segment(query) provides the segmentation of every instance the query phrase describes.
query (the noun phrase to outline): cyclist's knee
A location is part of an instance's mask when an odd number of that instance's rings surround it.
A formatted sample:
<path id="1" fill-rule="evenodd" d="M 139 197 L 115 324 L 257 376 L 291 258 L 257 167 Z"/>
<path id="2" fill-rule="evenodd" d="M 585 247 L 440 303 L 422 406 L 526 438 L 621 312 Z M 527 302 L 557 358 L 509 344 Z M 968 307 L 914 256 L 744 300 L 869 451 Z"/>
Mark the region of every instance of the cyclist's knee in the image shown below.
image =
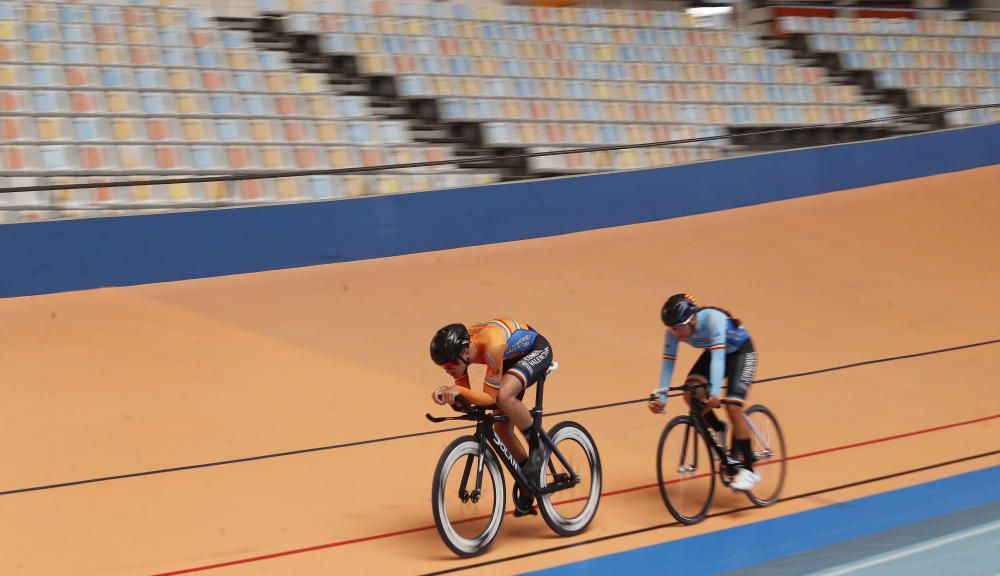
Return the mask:
<path id="1" fill-rule="evenodd" d="M 740 403 L 730 401 L 723 404 L 727 413 L 732 419 L 739 418 L 741 415 L 743 408 L 742 404 Z"/>
<path id="2" fill-rule="evenodd" d="M 517 397 L 522 392 L 523 386 L 518 378 L 505 376 L 500 387 L 497 398 L 498 405 L 503 408 L 519 401 Z"/>
<path id="3" fill-rule="evenodd" d="M 685 386 L 700 386 L 694 390 L 695 399 L 704 400 L 706 396 L 704 385 L 708 383 L 707 379 L 699 375 L 695 374 L 693 375 L 689 375 L 685 381 Z M 685 401 L 690 405 L 691 392 L 685 391 L 684 396 Z"/>

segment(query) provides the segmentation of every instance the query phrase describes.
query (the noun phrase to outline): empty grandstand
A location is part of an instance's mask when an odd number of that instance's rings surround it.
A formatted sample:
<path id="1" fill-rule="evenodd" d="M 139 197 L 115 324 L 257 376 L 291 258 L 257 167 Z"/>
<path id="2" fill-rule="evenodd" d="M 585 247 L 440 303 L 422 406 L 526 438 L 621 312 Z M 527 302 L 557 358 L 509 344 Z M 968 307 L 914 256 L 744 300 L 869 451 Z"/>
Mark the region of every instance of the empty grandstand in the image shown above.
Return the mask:
<path id="1" fill-rule="evenodd" d="M 645 2 L 665 9 L 527 6 L 492 2 L 352 0 L 258 0 L 254 10 L 234 10 L 230 3 L 1 0 L 0 5 L 0 102 L 3 136 L 0 158 L 0 188 L 20 190 L 0 194 L 0 222 L 169 209 L 339 198 L 477 185 L 523 178 L 665 166 L 766 150 L 873 138 L 999 120 L 998 107 L 939 112 L 950 106 L 1000 104 L 1000 21 L 968 20 L 986 13 L 925 10 L 761 5 L 736 19 L 730 13 L 696 18 L 674 2 Z M 310 175 L 275 178 L 184 182 L 184 177 L 312 170 Z M 110 181 L 150 181 L 160 183 L 117 187 L 100 186 Z M 319 170 L 358 168 L 356 173 L 322 174 Z M 605 145 L 616 149 L 550 154 Z M 883 120 L 910 111 L 922 116 Z M 76 184 L 91 188 L 42 189 Z"/>

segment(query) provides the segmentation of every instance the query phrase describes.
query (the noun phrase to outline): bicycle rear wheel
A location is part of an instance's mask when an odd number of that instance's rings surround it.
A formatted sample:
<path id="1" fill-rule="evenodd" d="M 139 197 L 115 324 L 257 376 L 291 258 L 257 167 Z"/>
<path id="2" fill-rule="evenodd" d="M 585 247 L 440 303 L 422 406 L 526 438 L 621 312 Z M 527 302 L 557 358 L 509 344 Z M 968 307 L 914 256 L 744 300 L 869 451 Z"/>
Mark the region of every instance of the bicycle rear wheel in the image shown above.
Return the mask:
<path id="1" fill-rule="evenodd" d="M 581 533 L 589 524 L 595 515 L 599 502 L 602 483 L 601 461 L 593 440 L 585 428 L 574 422 L 560 422 L 547 433 L 574 473 L 580 477 L 580 482 L 571 488 L 541 496 L 538 500 L 539 510 L 547 525 L 558 534 L 565 536 Z M 570 481 L 569 472 L 556 455 L 551 451 L 540 473 L 539 486 L 543 488 L 551 484 Z"/>
<path id="2" fill-rule="evenodd" d="M 760 477 L 759 483 L 747 493 L 748 498 L 757 506 L 767 506 L 775 502 L 779 498 L 784 483 L 787 465 L 787 457 L 783 435 L 777 421 L 769 409 L 762 405 L 754 405 L 745 412 L 751 424 L 751 445 L 756 461 L 753 469 Z"/>
<path id="3" fill-rule="evenodd" d="M 678 416 L 669 422 L 662 432 L 657 451 L 657 475 L 661 497 L 671 514 L 680 522 L 686 524 L 695 524 L 703 519 L 712 501 L 715 488 L 713 459 L 706 437 L 698 430 L 693 420 L 688 416 Z"/>
<path id="4" fill-rule="evenodd" d="M 443 453 L 436 468 L 432 488 L 432 501 L 435 524 L 442 539 L 449 548 L 460 557 L 469 557 L 481 554 L 491 546 L 501 528 L 505 506 L 505 480 L 498 461 L 492 451 L 486 449 L 480 454 L 480 444 L 474 436 L 464 436 L 453 441 Z M 477 469 L 481 464 L 483 468 L 483 480 L 480 494 L 475 494 Z"/>

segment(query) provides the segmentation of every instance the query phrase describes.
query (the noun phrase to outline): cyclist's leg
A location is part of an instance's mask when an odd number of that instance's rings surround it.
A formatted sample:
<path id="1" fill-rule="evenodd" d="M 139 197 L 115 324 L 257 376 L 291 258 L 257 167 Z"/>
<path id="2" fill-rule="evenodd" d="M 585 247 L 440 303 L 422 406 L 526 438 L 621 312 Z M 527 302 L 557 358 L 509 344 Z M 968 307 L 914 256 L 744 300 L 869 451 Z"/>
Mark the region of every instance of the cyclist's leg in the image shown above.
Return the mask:
<path id="1" fill-rule="evenodd" d="M 733 426 L 733 447 L 741 455 L 744 466 L 752 471 L 753 459 L 752 451 L 750 447 L 750 430 L 742 413 L 747 395 L 755 374 L 756 364 L 756 355 L 751 340 L 747 339 L 739 349 L 727 356 L 727 372 L 726 377 L 727 383 L 724 402 L 730 421 Z"/>
<path id="2" fill-rule="evenodd" d="M 705 350 L 690 370 L 685 382 L 687 384 L 697 383 L 698 384 L 708 384 L 711 358 L 711 351 Z M 702 413 L 705 420 L 712 429 L 721 432 L 724 428 L 722 423 L 713 410 L 709 408 L 705 408 Z M 696 389 L 695 396 L 698 400 L 703 401 L 707 400 L 707 391 L 704 386 Z M 690 405 L 690 394 L 685 392 L 684 397 L 686 402 Z"/>
<path id="3" fill-rule="evenodd" d="M 502 379 L 500 388 L 497 398 L 497 404 L 500 411 L 508 416 L 508 420 L 496 423 L 494 429 L 511 452 L 517 462 L 522 464 L 528 456 L 520 440 L 514 432 L 515 428 L 523 431 L 530 428 L 532 421 L 530 413 L 524 405 L 518 400 L 517 395 L 523 388 L 521 382 L 515 377 L 510 374 L 505 374 Z"/>
<path id="4" fill-rule="evenodd" d="M 512 425 L 507 431 L 514 437 L 513 427 L 516 426 L 524 435 L 528 441 L 528 457 L 523 459 L 522 466 L 527 477 L 535 479 L 542 466 L 542 451 L 537 449 L 536 441 L 532 432 L 533 418 L 522 400 L 526 389 L 546 373 L 552 362 L 552 349 L 543 336 L 537 335 L 533 348 L 524 356 L 511 364 L 505 363 L 501 386 L 497 399 L 498 406 L 507 414 Z M 520 460 L 523 456 L 520 441 L 509 444 L 517 447 L 518 452 L 513 455 Z M 517 503 L 522 507 L 526 507 L 530 504 L 531 496 L 522 494 L 524 501 Z"/>
<path id="5" fill-rule="evenodd" d="M 511 364 L 505 363 L 501 386 L 497 399 L 498 406 L 506 413 L 517 428 L 523 432 L 529 432 L 532 424 L 532 418 L 528 409 L 522 401 L 527 388 L 536 383 L 539 378 L 544 375 L 551 365 L 553 357 L 551 347 L 546 339 L 540 334 L 536 336 L 534 345 L 528 353 Z"/>

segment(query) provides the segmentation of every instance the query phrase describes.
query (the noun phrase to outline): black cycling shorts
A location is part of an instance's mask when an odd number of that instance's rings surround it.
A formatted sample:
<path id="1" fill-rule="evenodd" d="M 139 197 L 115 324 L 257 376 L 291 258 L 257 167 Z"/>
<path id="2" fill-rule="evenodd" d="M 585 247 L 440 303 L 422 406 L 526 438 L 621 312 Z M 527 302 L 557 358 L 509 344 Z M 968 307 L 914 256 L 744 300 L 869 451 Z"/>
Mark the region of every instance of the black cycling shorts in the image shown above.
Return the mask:
<path id="1" fill-rule="evenodd" d="M 511 373 L 522 382 L 522 389 L 517 398 L 522 399 L 526 389 L 537 382 L 540 377 L 544 375 L 552 364 L 553 356 L 550 344 L 542 335 L 538 333 L 532 348 L 520 358 L 512 358 L 504 361 L 503 368 L 504 375 Z"/>
<path id="2" fill-rule="evenodd" d="M 733 352 L 725 355 L 725 361 L 724 376 L 726 380 L 725 397 L 721 400 L 730 400 L 741 404 L 746 398 L 755 374 L 757 359 L 751 339 L 747 338 L 740 348 Z M 688 375 L 689 381 L 693 375 L 710 383 L 710 376 L 711 350 L 705 350 L 691 369 Z"/>

